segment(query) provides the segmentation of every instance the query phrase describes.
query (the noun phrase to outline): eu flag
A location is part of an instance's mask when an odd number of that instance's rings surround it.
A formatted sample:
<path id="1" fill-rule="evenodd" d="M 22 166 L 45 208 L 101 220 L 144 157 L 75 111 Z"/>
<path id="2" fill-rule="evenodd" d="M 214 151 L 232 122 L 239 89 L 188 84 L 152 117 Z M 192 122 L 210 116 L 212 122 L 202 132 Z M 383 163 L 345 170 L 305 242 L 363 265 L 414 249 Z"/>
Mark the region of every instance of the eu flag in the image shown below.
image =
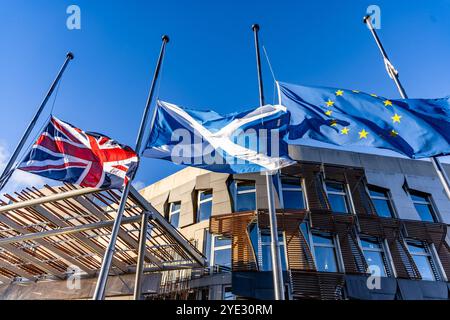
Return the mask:
<path id="1" fill-rule="evenodd" d="M 346 146 L 355 145 L 389 149 L 415 159 L 450 154 L 450 97 L 438 99 L 390 99 L 373 94 L 369 94 L 356 90 L 349 90 L 338 88 L 319 87 L 294 85 L 279 82 L 281 104 L 287 108 L 291 115 L 288 139 L 288 144 L 301 144 L 306 142 L 317 141 L 339 146 Z"/>

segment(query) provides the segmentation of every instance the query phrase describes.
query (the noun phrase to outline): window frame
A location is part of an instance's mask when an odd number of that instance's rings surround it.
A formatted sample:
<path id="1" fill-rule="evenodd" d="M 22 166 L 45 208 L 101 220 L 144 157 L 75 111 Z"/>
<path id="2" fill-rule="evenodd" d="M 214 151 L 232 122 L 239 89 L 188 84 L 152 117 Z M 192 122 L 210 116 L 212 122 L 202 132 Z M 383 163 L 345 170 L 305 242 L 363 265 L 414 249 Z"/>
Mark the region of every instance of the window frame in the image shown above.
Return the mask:
<path id="1" fill-rule="evenodd" d="M 304 239 L 309 243 L 311 253 L 313 257 L 315 267 L 318 272 L 327 272 L 325 271 L 318 271 L 316 254 L 315 249 L 316 244 L 314 244 L 313 235 L 316 235 L 324 237 L 329 237 L 332 239 L 333 245 L 318 244 L 316 245 L 320 247 L 324 247 L 333 248 L 336 260 L 337 272 L 329 272 L 332 273 L 345 273 L 345 267 L 340 246 L 339 241 L 338 235 L 333 234 L 328 232 L 324 232 L 319 230 L 314 230 L 310 228 L 309 221 L 305 221 L 302 223 L 306 223 L 306 227 L 308 232 L 308 239 Z M 301 223 L 299 227 L 300 232 L 302 232 L 301 227 Z"/>
<path id="2" fill-rule="evenodd" d="M 431 270 L 434 280 L 424 280 L 423 278 L 420 280 L 427 281 L 434 281 L 436 282 L 445 280 L 445 273 L 442 273 L 440 266 L 440 260 L 438 256 L 434 255 L 432 248 L 427 242 L 413 239 L 404 239 L 404 243 L 407 249 L 413 260 L 414 264 L 417 262 L 414 260 L 414 256 L 428 257 L 428 262 L 430 265 Z M 409 247 L 410 244 L 414 246 L 422 247 L 426 253 L 412 253 Z M 422 276 L 419 271 L 420 276 Z"/>
<path id="3" fill-rule="evenodd" d="M 237 204 L 238 196 L 243 194 L 254 193 L 255 203 L 255 210 L 259 209 L 258 208 L 257 203 L 257 196 L 256 181 L 252 180 L 235 180 L 232 182 L 236 185 L 233 186 L 235 187 L 233 201 L 234 207 L 234 211 L 237 212 L 244 212 L 249 210 L 239 211 L 237 209 Z M 253 184 L 254 188 L 250 190 L 246 190 L 240 191 L 238 190 L 239 184 Z"/>
<path id="4" fill-rule="evenodd" d="M 357 236 L 359 246 L 362 252 L 365 259 L 364 251 L 378 252 L 381 253 L 384 264 L 385 269 L 386 277 L 391 278 L 396 278 L 397 276 L 390 251 L 385 239 L 383 240 L 379 238 L 362 234 Z M 364 249 L 363 244 L 362 246 L 362 241 L 375 242 L 379 244 L 381 248 L 377 249 L 369 248 Z"/>
<path id="5" fill-rule="evenodd" d="M 388 218 L 390 217 L 384 217 L 379 215 L 374 204 L 373 199 L 378 200 L 385 200 L 388 204 L 388 205 L 391 210 L 391 216 L 390 218 L 398 218 L 397 210 L 396 209 L 392 196 L 391 192 L 389 189 L 378 186 L 371 184 L 369 184 L 364 187 L 366 187 L 366 191 L 375 209 L 375 211 L 378 217 L 384 218 Z M 386 198 L 377 196 L 372 196 L 370 193 L 370 189 L 371 187 L 377 189 L 386 194 Z"/>
<path id="6" fill-rule="evenodd" d="M 226 266 L 220 266 L 215 264 L 215 252 L 217 251 L 226 250 L 230 250 L 231 254 L 230 253 L 230 258 L 231 258 L 229 270 L 231 271 L 232 269 L 232 238 L 229 238 L 222 235 L 215 235 L 211 234 L 211 242 L 210 263 L 210 267 L 213 268 L 217 267 L 224 268 L 229 268 Z M 226 238 L 230 240 L 230 244 L 228 245 L 222 245 L 217 247 L 216 244 L 216 239 L 218 238 L 221 237 Z"/>
<path id="7" fill-rule="evenodd" d="M 283 209 L 288 209 L 290 208 L 286 208 L 284 198 L 284 191 L 297 191 L 301 192 L 303 201 L 304 208 L 295 210 L 309 210 L 309 207 L 307 199 L 305 184 L 305 179 L 301 177 L 298 177 L 286 175 L 279 175 L 278 182 L 279 186 L 279 190 L 281 190 L 279 197 L 280 201 L 281 204 Z M 283 185 L 283 178 L 291 178 L 300 180 L 300 183 L 298 187 L 294 188 L 284 188 Z"/>
<path id="8" fill-rule="evenodd" d="M 207 219 L 201 220 L 200 219 L 200 211 L 201 205 L 207 202 L 211 202 L 211 211 L 210 216 L 208 219 L 208 221 L 209 220 L 212 215 L 212 209 L 213 203 L 212 203 L 214 195 L 213 193 L 213 189 L 207 189 L 203 190 L 198 190 L 197 193 L 197 206 L 196 219 L 196 223 L 199 223 L 203 221 L 206 221 Z M 211 193 L 211 197 L 207 199 L 201 200 L 200 200 L 202 193 L 208 192 L 210 191 Z"/>
<path id="9" fill-rule="evenodd" d="M 435 205 L 431 194 L 417 190 L 408 188 L 407 191 L 409 197 L 412 202 L 417 214 L 420 219 L 419 221 L 427 222 L 431 221 L 426 221 L 422 220 L 420 215 L 415 206 L 416 204 L 423 205 L 427 205 L 430 209 L 431 215 L 433 219 L 434 220 L 430 223 L 438 223 L 441 221 L 440 216 L 437 209 Z M 414 195 L 418 195 L 417 196 L 426 198 L 428 200 L 426 201 L 422 201 L 414 200 L 412 196 Z"/>
<path id="10" fill-rule="evenodd" d="M 261 258 L 261 259 L 259 259 L 259 255 L 260 254 L 256 255 L 258 262 L 258 269 L 262 271 L 273 271 L 271 270 L 264 270 L 263 266 L 264 264 L 263 258 L 262 258 L 262 254 L 263 246 L 268 246 L 270 251 L 270 255 L 272 255 L 271 248 L 271 243 L 270 239 L 268 242 L 263 242 L 262 238 L 262 232 L 263 230 L 257 226 L 258 230 L 258 249 L 260 250 Z M 278 241 L 280 247 L 283 247 L 286 270 L 281 270 L 284 271 L 288 271 L 289 269 L 289 264 L 287 252 L 286 240 L 286 236 L 284 231 L 278 231 L 278 238 L 280 238 L 280 233 L 283 241 Z M 269 233 L 269 237 L 270 235 L 270 229 L 268 229 Z M 284 257 L 280 257 L 281 259 Z M 273 265 L 272 268 L 273 270 Z"/>
<path id="11" fill-rule="evenodd" d="M 331 209 L 333 213 L 342 214 L 349 214 L 354 215 L 355 213 L 355 209 L 353 201 L 348 183 L 337 181 L 330 179 L 322 179 L 323 183 L 323 187 L 329 203 L 330 203 L 330 209 Z M 329 199 L 329 194 L 336 195 L 344 196 L 345 204 L 347 211 L 348 212 L 337 212 L 333 211 L 331 203 Z M 327 184 L 328 183 L 341 184 L 343 187 L 343 192 L 332 191 L 328 191 Z"/>
<path id="12" fill-rule="evenodd" d="M 171 202 L 169 206 L 169 212 L 168 221 L 171 225 L 172 224 L 171 219 L 173 215 L 177 214 L 179 215 L 178 222 L 178 226 L 174 227 L 178 229 L 180 226 L 180 219 L 179 221 L 181 214 L 181 210 L 182 202 L 180 201 L 173 201 L 175 202 Z M 181 207 L 177 210 L 173 211 L 172 209 L 174 204 L 179 204 L 180 206 Z"/>

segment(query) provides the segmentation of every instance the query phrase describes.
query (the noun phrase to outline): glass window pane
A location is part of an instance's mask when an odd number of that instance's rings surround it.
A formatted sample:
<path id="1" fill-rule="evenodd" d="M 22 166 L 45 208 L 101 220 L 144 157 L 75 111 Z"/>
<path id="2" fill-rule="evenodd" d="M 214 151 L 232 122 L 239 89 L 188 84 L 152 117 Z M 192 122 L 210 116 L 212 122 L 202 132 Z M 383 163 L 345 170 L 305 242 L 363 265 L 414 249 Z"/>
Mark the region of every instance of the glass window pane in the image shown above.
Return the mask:
<path id="1" fill-rule="evenodd" d="M 345 196 L 341 195 L 332 194 L 328 194 L 328 199 L 330 203 L 332 211 L 338 213 L 348 213 L 347 205 Z"/>
<path id="2" fill-rule="evenodd" d="M 290 178 L 282 177 L 282 187 L 285 188 L 293 188 L 297 189 L 301 188 L 301 179 L 295 178 Z"/>
<path id="3" fill-rule="evenodd" d="M 199 198 L 200 198 L 199 200 L 201 201 L 209 199 L 212 199 L 212 190 L 209 190 L 205 191 L 201 191 L 200 194 Z"/>
<path id="4" fill-rule="evenodd" d="M 387 192 L 383 190 L 377 188 L 371 187 L 369 187 L 369 192 L 370 196 L 379 197 L 387 198 Z"/>
<path id="5" fill-rule="evenodd" d="M 373 249 L 382 249 L 381 244 L 376 241 L 373 241 L 361 239 L 361 244 L 364 250 L 366 248 Z"/>
<path id="6" fill-rule="evenodd" d="M 380 270 L 380 275 L 381 277 L 385 277 L 387 276 L 385 266 L 381 252 L 367 251 L 367 250 L 363 252 L 369 268 L 374 266 L 377 267 L 377 271 Z"/>
<path id="7" fill-rule="evenodd" d="M 202 221 L 207 220 L 211 217 L 212 209 L 212 201 L 206 201 L 206 202 L 199 204 L 198 213 L 199 221 Z"/>
<path id="8" fill-rule="evenodd" d="M 174 202 L 176 203 L 172 203 L 171 206 L 171 212 L 173 212 L 177 211 L 181 209 L 181 202 Z"/>
<path id="9" fill-rule="evenodd" d="M 244 191 L 254 190 L 255 188 L 255 184 L 252 182 L 239 182 L 237 185 L 237 191 L 238 193 Z"/>
<path id="10" fill-rule="evenodd" d="M 179 226 L 179 219 L 180 213 L 178 212 L 179 213 L 171 214 L 170 217 L 170 221 L 169 221 L 172 225 L 173 226 L 176 228 L 180 227 Z"/>
<path id="11" fill-rule="evenodd" d="M 261 248 L 262 252 L 262 271 L 271 271 L 272 269 L 272 261 L 271 248 L 270 243 L 265 243 L 267 244 L 263 244 Z M 286 260 L 285 249 L 284 251 L 284 246 L 283 244 L 282 246 L 280 242 L 280 256 L 282 265 L 282 270 L 287 270 Z"/>
<path id="12" fill-rule="evenodd" d="M 435 221 L 430 205 L 422 204 L 415 204 L 416 211 L 417 211 L 422 221 L 430 222 L 434 222 Z"/>
<path id="13" fill-rule="evenodd" d="M 435 279 L 431 266 L 429 259 L 429 257 L 425 256 L 419 256 L 413 255 L 413 259 L 418 269 L 423 280 L 427 280 L 434 281 Z"/>
<path id="14" fill-rule="evenodd" d="M 408 249 L 411 254 L 427 254 L 427 252 L 425 248 L 421 245 L 417 245 L 409 243 L 408 244 Z"/>
<path id="15" fill-rule="evenodd" d="M 287 209 L 305 209 L 305 207 L 303 195 L 302 191 L 287 191 L 283 190 L 283 196 L 284 208 Z"/>
<path id="16" fill-rule="evenodd" d="M 336 258 L 334 248 L 322 247 L 315 247 L 314 250 L 315 250 L 316 266 L 318 271 L 327 272 L 336 272 L 338 271 Z"/>
<path id="17" fill-rule="evenodd" d="M 227 246 L 231 246 L 231 239 L 226 237 L 221 236 L 217 236 L 216 238 L 215 236 L 215 241 L 214 246 L 216 247 Z"/>
<path id="18" fill-rule="evenodd" d="M 214 265 L 217 265 L 231 268 L 231 249 L 230 248 L 228 249 L 215 250 L 214 252 Z"/>
<path id="19" fill-rule="evenodd" d="M 262 256 L 262 271 L 268 271 L 272 270 L 272 266 L 271 243 L 271 238 L 269 230 L 261 230 L 261 240 L 262 246 L 261 244 Z M 283 234 L 279 232 L 278 239 L 280 246 L 280 255 L 282 266 L 282 270 L 287 270 L 286 257 L 285 253 L 284 240 Z"/>
<path id="20" fill-rule="evenodd" d="M 344 185 L 342 183 L 326 182 L 327 191 L 332 192 L 344 192 L 345 190 Z"/>
<path id="21" fill-rule="evenodd" d="M 420 194 L 410 191 L 410 194 L 413 201 L 425 202 L 429 202 L 428 197 L 428 196 Z"/>
<path id="22" fill-rule="evenodd" d="M 378 216 L 391 218 L 392 216 L 393 218 L 392 210 L 388 200 L 374 199 L 372 199 L 372 201 L 374 205 Z"/>
<path id="23" fill-rule="evenodd" d="M 306 222 L 303 222 L 300 226 L 301 231 L 307 243 L 310 244 L 309 234 L 308 230 L 308 226 Z"/>
<path id="24" fill-rule="evenodd" d="M 313 234 L 313 241 L 314 245 L 319 244 L 323 244 L 335 246 L 334 245 L 332 237 L 324 236 Z"/>
<path id="25" fill-rule="evenodd" d="M 232 292 L 232 288 L 230 287 L 225 287 L 224 289 L 223 300 L 235 300 L 236 298 L 236 297 Z"/>
<path id="26" fill-rule="evenodd" d="M 236 211 L 240 212 L 241 211 L 249 211 L 256 210 L 256 196 L 254 192 L 249 193 L 239 194 L 238 193 L 236 200 Z"/>

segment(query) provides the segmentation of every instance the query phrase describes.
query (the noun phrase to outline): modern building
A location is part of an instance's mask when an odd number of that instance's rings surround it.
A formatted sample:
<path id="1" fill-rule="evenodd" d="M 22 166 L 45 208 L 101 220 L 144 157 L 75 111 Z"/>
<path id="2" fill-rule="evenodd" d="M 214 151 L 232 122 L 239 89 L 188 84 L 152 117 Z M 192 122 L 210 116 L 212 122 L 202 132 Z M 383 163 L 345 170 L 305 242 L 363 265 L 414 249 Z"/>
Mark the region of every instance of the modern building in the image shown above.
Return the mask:
<path id="1" fill-rule="evenodd" d="M 431 162 L 311 147 L 295 147 L 290 150 L 291 156 L 298 163 L 282 170 L 277 186 L 277 219 L 286 299 L 449 299 L 450 253 L 449 242 L 450 204 Z M 127 202 L 106 291 L 107 299 L 269 299 L 274 297 L 266 187 L 266 176 L 259 174 L 220 174 L 193 168 L 186 168 L 138 192 L 133 187 Z M 63 185 L 58 187 L 30 188 L 7 196 L 8 202 L 0 201 L 0 299 L 91 299 L 121 195 L 119 190 L 102 190 Z M 147 235 L 145 246 L 139 245 L 143 235 Z M 450 166 L 445 165 L 445 170 L 450 173 Z"/>
<path id="2" fill-rule="evenodd" d="M 290 154 L 298 163 L 281 171 L 276 202 L 279 240 L 287 299 L 448 299 L 450 287 L 450 239 L 448 235 L 450 220 L 450 203 L 431 162 L 311 147 L 295 147 Z M 208 267 L 204 268 L 164 272 L 159 293 L 147 297 L 153 299 L 273 299 L 273 291 L 269 223 L 265 177 L 260 174 L 245 174 L 233 175 L 213 173 L 193 168 L 187 168 L 144 189 L 140 193 L 207 258 Z M 445 165 L 445 170 L 450 173 L 450 166 Z"/>

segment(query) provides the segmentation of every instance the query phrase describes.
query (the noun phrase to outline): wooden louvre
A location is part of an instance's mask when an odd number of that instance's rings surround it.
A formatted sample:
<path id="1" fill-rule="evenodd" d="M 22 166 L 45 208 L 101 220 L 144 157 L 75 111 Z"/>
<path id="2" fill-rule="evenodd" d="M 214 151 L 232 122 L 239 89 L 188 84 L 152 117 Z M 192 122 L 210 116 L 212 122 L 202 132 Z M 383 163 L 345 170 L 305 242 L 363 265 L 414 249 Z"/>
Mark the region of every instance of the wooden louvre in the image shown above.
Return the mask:
<path id="1" fill-rule="evenodd" d="M 294 299 L 309 299 L 332 300 L 341 300 L 343 297 L 344 275 L 340 273 L 332 273 L 316 272 L 300 271 L 296 270 L 291 272 L 292 292 Z"/>
<path id="2" fill-rule="evenodd" d="M 396 219 L 377 217 L 379 216 L 366 216 L 358 216 L 360 232 L 365 235 L 376 237 L 380 239 L 386 239 L 388 244 L 389 248 L 397 274 L 398 278 L 415 279 L 420 279 L 420 274 L 409 252 L 405 246 L 403 236 L 401 230 L 402 225 L 400 220 Z"/>

